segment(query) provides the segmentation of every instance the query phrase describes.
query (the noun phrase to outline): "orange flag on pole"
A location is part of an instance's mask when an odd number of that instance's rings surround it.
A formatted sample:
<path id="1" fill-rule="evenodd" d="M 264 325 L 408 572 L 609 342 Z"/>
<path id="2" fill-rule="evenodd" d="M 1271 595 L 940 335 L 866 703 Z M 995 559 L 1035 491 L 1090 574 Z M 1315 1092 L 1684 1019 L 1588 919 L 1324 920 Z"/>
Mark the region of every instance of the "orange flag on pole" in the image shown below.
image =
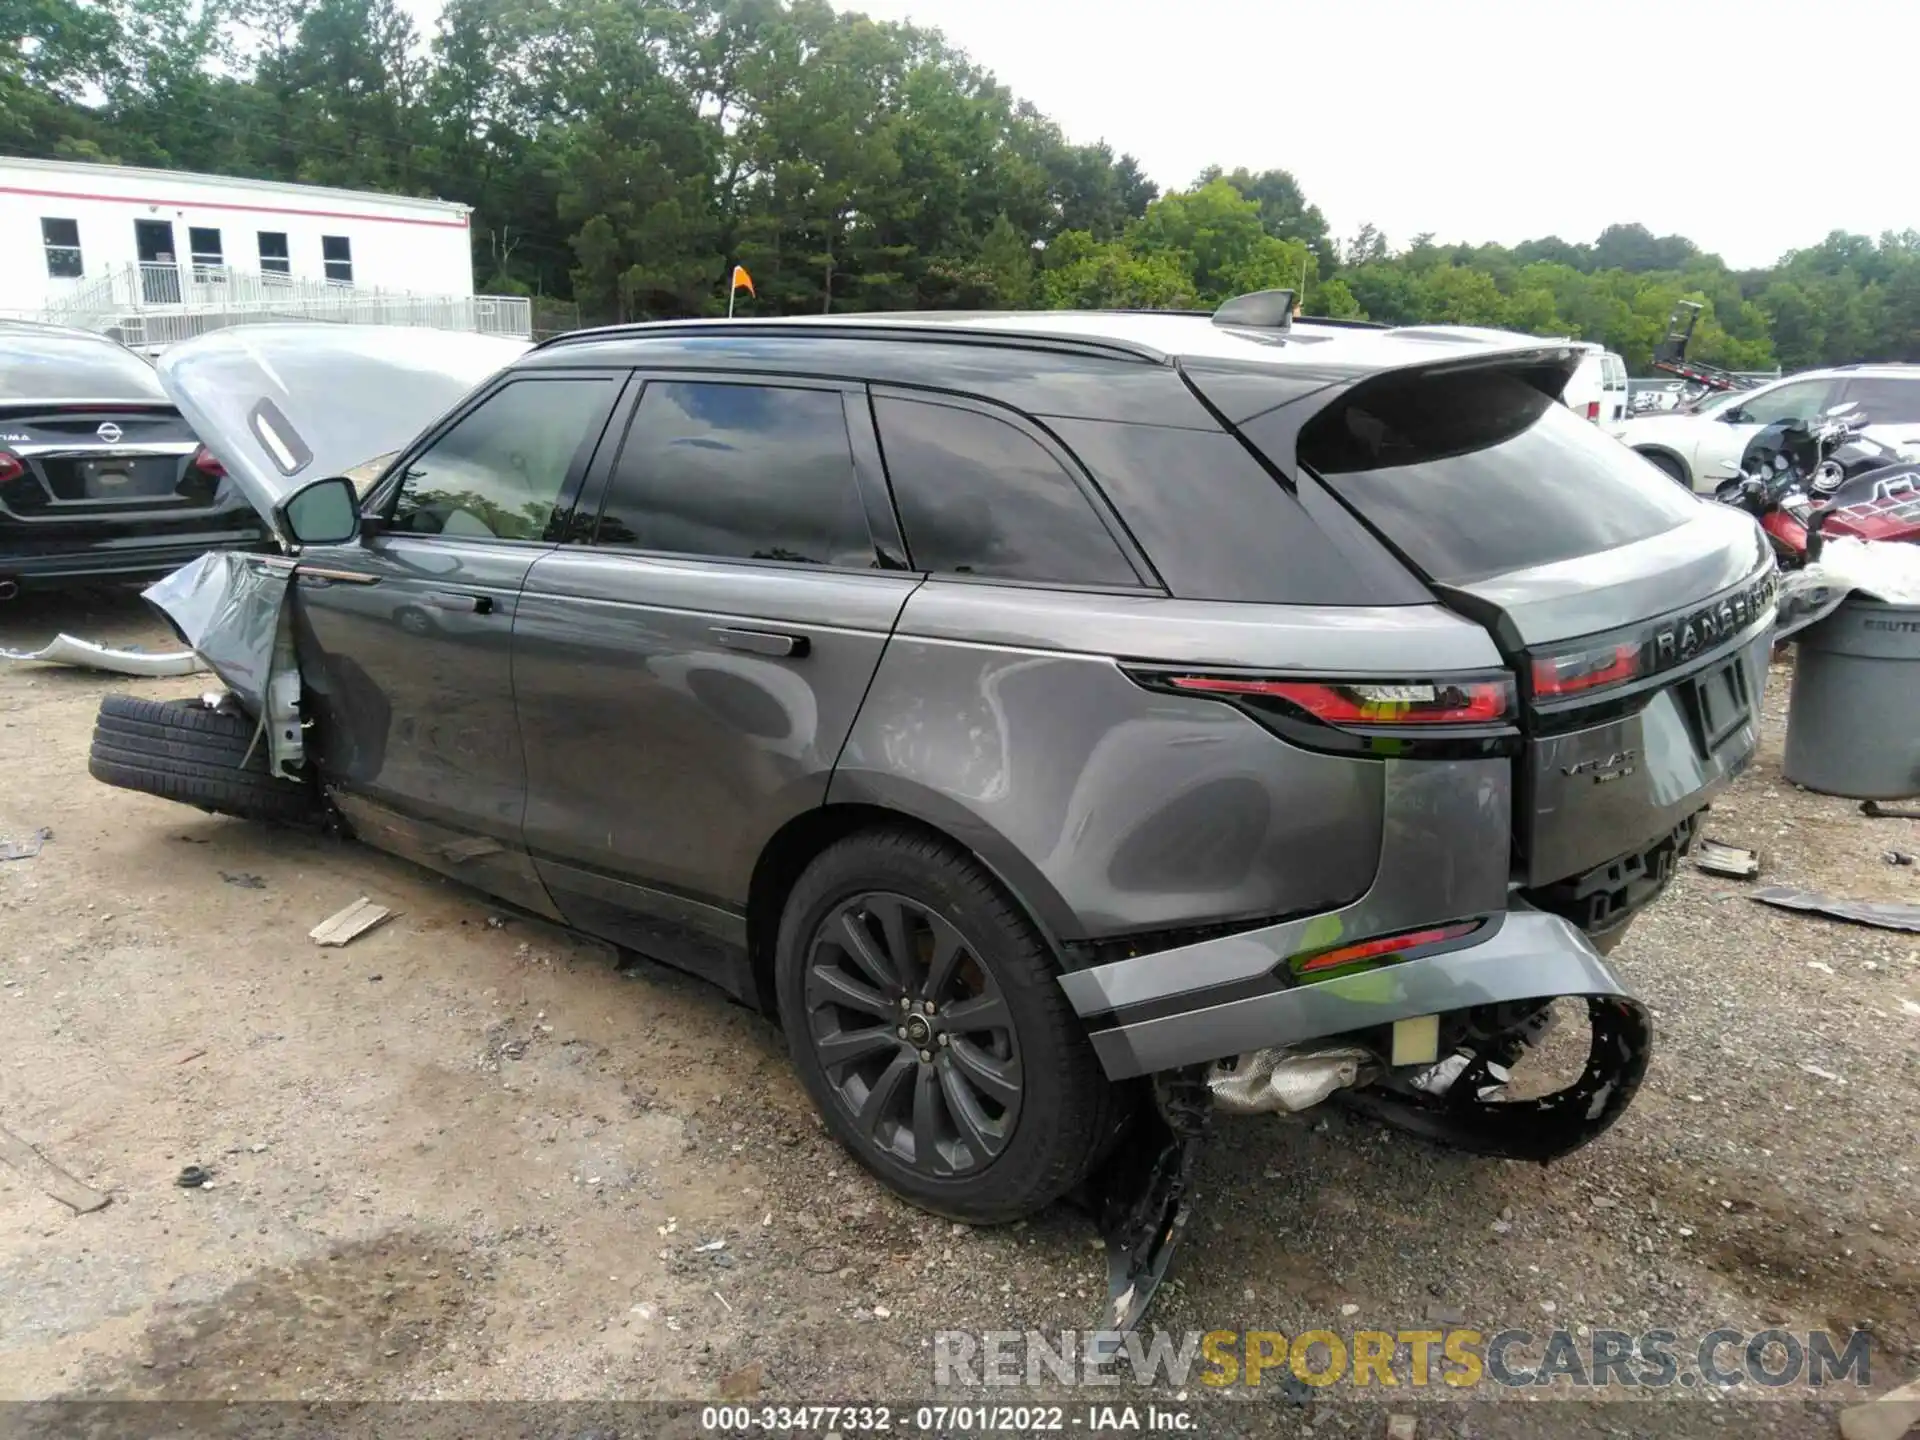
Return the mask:
<path id="1" fill-rule="evenodd" d="M 757 295 L 750 275 L 744 266 L 736 264 L 732 269 L 729 288 L 728 313 L 729 318 L 733 316 L 735 298 L 739 289 L 743 287 L 757 299 Z"/>

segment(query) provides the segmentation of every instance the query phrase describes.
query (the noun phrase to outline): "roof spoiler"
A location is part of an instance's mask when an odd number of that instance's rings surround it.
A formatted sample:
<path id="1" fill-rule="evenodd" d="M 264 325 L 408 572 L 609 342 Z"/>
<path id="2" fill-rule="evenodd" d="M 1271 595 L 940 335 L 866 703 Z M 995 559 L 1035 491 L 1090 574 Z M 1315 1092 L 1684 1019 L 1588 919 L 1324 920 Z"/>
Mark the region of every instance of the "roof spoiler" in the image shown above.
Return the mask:
<path id="1" fill-rule="evenodd" d="M 1245 294 L 1228 299 L 1213 313 L 1212 322 L 1216 326 L 1287 331 L 1291 329 L 1295 308 L 1295 292 L 1291 289 L 1272 289 Z"/>

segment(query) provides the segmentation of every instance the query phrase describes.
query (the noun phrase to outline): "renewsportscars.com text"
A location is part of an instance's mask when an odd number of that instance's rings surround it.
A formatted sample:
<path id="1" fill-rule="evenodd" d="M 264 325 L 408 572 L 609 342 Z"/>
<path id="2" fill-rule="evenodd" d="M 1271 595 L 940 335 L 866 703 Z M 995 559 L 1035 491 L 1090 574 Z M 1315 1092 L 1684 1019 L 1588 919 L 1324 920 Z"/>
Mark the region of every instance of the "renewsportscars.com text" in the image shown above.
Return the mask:
<path id="1" fill-rule="evenodd" d="M 1564 1387 L 1571 1390 L 1694 1388 L 1775 1390 L 1792 1385 L 1868 1387 L 1871 1380 L 1871 1338 L 1867 1332 L 1713 1330 L 1693 1337 L 1662 1329 L 1535 1332 L 1518 1328 L 1489 1332 L 1468 1328 L 1336 1331 L 1320 1328 L 1290 1334 L 1268 1330 L 1124 1333 L 1109 1331 L 940 1331 L 933 1338 L 934 1386 L 1095 1386 L 1133 1383 L 1220 1389 L 1269 1385 L 1378 1388 Z"/>

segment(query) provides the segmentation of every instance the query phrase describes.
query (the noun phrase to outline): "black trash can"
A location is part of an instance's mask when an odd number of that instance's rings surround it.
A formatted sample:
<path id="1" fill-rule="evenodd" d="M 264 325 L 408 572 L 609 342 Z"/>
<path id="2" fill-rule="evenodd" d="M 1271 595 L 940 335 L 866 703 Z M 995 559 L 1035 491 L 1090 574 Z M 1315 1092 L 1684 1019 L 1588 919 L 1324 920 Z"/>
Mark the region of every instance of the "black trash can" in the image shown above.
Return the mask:
<path id="1" fill-rule="evenodd" d="M 1859 799 L 1902 799 L 1920 795 L 1920 606 L 1892 605 L 1855 593 L 1828 617 L 1798 632 L 1783 770 L 1788 780 L 1817 792 Z"/>

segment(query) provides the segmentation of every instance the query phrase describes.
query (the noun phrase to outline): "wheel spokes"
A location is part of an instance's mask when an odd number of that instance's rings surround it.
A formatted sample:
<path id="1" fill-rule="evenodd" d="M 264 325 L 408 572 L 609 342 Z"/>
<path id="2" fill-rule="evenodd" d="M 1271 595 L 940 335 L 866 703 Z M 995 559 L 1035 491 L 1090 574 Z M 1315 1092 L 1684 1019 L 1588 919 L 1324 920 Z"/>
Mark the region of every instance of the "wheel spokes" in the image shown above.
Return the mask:
<path id="1" fill-rule="evenodd" d="M 963 1037 L 955 1037 L 948 1048 L 954 1064 L 968 1082 L 1003 1107 L 1011 1108 L 1018 1100 L 1021 1092 L 1020 1071 L 1017 1059 L 1003 1059 L 990 1055 Z"/>
<path id="2" fill-rule="evenodd" d="M 955 1066 L 950 1063 L 938 1066 L 940 1084 L 947 1104 L 947 1109 L 965 1141 L 982 1162 L 998 1155 L 1006 1140 L 1006 1119 L 997 1122 L 989 1119 Z"/>
<path id="3" fill-rule="evenodd" d="M 998 995 L 989 993 L 953 1003 L 946 1008 L 944 1014 L 945 1028 L 956 1035 L 986 1031 L 1011 1031 L 1011 1016 L 1003 999 Z"/>
<path id="4" fill-rule="evenodd" d="M 938 1078 L 932 1065 L 919 1065 L 915 1080 L 915 1091 L 912 1116 L 913 1162 L 917 1169 L 930 1172 L 936 1163 L 939 1132 Z"/>
<path id="5" fill-rule="evenodd" d="M 967 948 L 958 931 L 944 921 L 934 920 L 932 924 L 933 945 L 922 990 L 924 995 L 937 1001 L 944 998 L 944 993 L 953 981 L 960 961 Z"/>
<path id="6" fill-rule="evenodd" d="M 902 1049 L 874 1082 L 856 1118 L 862 1133 L 879 1143 L 876 1133 L 877 1126 L 893 1107 L 903 1085 L 917 1066 L 916 1056 Z"/>
<path id="7" fill-rule="evenodd" d="M 886 956 L 899 983 L 906 989 L 914 988 L 919 970 L 904 906 L 900 900 L 891 896 L 866 896 L 865 907 L 880 923 Z"/>
<path id="8" fill-rule="evenodd" d="M 841 1032 L 816 1039 L 816 1051 L 824 1068 L 832 1072 L 879 1052 L 899 1049 L 899 1042 L 891 1028 L 881 1026 Z"/>
<path id="9" fill-rule="evenodd" d="M 864 984 L 844 970 L 834 966 L 815 964 L 808 972 L 807 1004 L 810 1010 L 817 1010 L 823 1004 L 832 1003 L 890 1020 L 898 1014 L 898 1007 L 887 995 Z"/>
<path id="10" fill-rule="evenodd" d="M 824 917 L 814 935 L 804 971 L 803 996 L 814 1057 L 840 1108 L 868 1147 L 927 1176 L 961 1175 L 989 1164 L 1006 1151 L 1017 1121 L 1024 1080 L 1013 1013 L 993 974 L 956 924 L 914 899 L 884 891 L 850 896 Z"/>
<path id="11" fill-rule="evenodd" d="M 901 976 L 880 949 L 874 944 L 871 936 L 859 918 L 857 906 L 848 906 L 839 913 L 837 926 L 830 937 L 882 991 L 896 991 L 901 988 Z"/>

